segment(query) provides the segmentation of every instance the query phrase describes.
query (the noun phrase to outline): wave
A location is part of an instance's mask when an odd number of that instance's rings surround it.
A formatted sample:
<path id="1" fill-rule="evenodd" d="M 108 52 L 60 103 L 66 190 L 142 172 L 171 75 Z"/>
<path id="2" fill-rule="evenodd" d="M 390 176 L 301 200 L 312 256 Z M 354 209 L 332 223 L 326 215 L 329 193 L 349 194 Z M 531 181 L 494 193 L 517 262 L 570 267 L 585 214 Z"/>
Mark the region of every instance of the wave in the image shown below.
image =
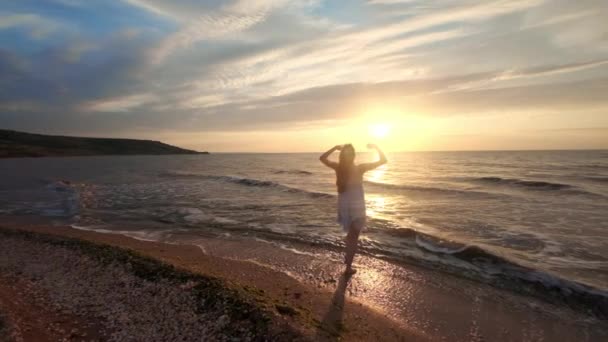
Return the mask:
<path id="1" fill-rule="evenodd" d="M 410 228 L 373 228 L 373 233 L 387 234 L 398 238 L 398 245 L 391 247 L 370 239 L 360 241 L 361 245 L 360 253 L 398 263 L 414 264 L 428 269 L 435 270 L 470 279 L 525 295 L 531 295 L 551 303 L 565 305 L 587 313 L 591 312 L 602 319 L 608 318 L 608 291 L 575 280 L 567 279 L 546 271 L 527 266 L 482 246 L 445 239 Z M 282 234 L 261 229 L 256 231 L 256 236 L 262 236 L 272 241 L 281 241 L 293 243 L 301 243 L 339 252 L 344 248 L 341 239 L 333 240 L 305 237 L 300 235 Z"/>
<path id="2" fill-rule="evenodd" d="M 382 233 L 400 237 L 401 242 L 399 249 L 392 249 L 368 240 L 361 241 L 361 253 L 388 260 L 413 264 L 467 278 L 526 295 L 531 295 L 551 303 L 565 305 L 588 313 L 590 312 L 603 319 L 608 318 L 608 291 L 599 289 L 589 285 L 560 277 L 549 272 L 526 266 L 483 247 L 439 238 L 413 229 L 401 228 L 397 229 L 380 229 Z M 340 241 L 312 240 L 290 234 L 280 234 L 268 231 L 256 231 L 256 235 L 263 236 L 267 239 L 312 245 L 332 250 L 340 251 L 342 247 Z"/>
<path id="3" fill-rule="evenodd" d="M 575 194 L 601 198 L 605 198 L 605 196 L 597 193 L 585 190 L 573 185 L 562 183 L 558 183 L 543 181 L 524 180 L 513 178 L 489 177 L 470 178 L 469 180 L 476 182 L 523 189 L 535 191 L 560 192 L 566 194 Z M 601 178 L 594 180 L 600 182 L 604 181 Z"/>
<path id="4" fill-rule="evenodd" d="M 416 234 L 415 239 L 416 244 L 421 248 L 425 250 L 433 253 L 444 254 L 455 254 L 464 251 L 468 246 L 466 245 L 449 241 L 441 240 L 437 241 L 431 241 L 427 238 L 425 238 L 420 235 Z"/>
<path id="5" fill-rule="evenodd" d="M 468 190 L 463 190 L 443 188 L 418 186 L 412 185 L 396 184 L 377 182 L 365 180 L 364 183 L 369 185 L 374 186 L 380 187 L 386 189 L 406 191 L 414 192 L 429 193 L 434 193 L 446 195 L 472 195 L 491 196 L 493 195 L 485 192 Z"/>
<path id="6" fill-rule="evenodd" d="M 162 241 L 164 236 L 171 233 L 173 230 L 121 230 L 109 229 L 108 230 L 109 226 L 101 225 L 89 225 L 71 224 L 70 227 L 75 229 L 100 233 L 107 234 L 111 234 L 122 235 L 130 237 L 134 239 L 144 241 L 155 242 Z"/>
<path id="7" fill-rule="evenodd" d="M 413 229 L 402 228 L 398 229 L 388 229 L 383 232 L 403 239 L 413 243 L 420 253 L 412 252 L 412 248 L 401 248 L 407 253 L 397 252 L 391 252 L 386 249 L 376 247 L 370 248 L 363 248 L 363 253 L 367 252 L 371 255 L 392 260 L 409 262 L 432 268 L 437 268 L 448 273 L 475 279 L 499 287 L 526 294 L 530 294 L 554 303 L 565 304 L 577 309 L 587 311 L 591 310 L 594 314 L 603 319 L 608 318 L 608 291 L 599 289 L 576 281 L 560 277 L 549 272 L 526 266 L 481 246 L 468 244 L 439 238 Z"/>
<path id="8" fill-rule="evenodd" d="M 405 228 L 395 229 L 374 229 L 375 232 L 388 234 L 400 238 L 400 249 L 393 249 L 369 240 L 361 240 L 361 253 L 399 263 L 408 263 L 470 279 L 515 292 L 534 296 L 555 304 L 566 305 L 575 309 L 590 312 L 603 319 L 608 318 L 608 292 L 573 280 L 565 279 L 545 271 L 528 267 L 481 246 L 444 239 L 412 229 Z M 259 241 L 271 243 L 289 252 L 317 256 L 317 253 L 310 252 L 306 249 L 299 249 L 297 244 L 301 244 L 338 252 L 342 251 L 343 243 L 341 239 L 332 239 L 273 231 L 267 227 L 259 227 L 236 225 L 212 225 L 203 232 L 212 235 L 214 231 L 219 236 L 228 232 L 251 237 Z M 92 226 L 74 226 L 74 228 L 114 234 L 121 234 L 144 240 L 161 241 L 174 229 L 157 231 L 135 231 L 113 230 Z M 199 214 L 197 209 L 184 209 L 185 214 Z M 197 230 L 197 234 L 204 233 Z"/>
<path id="9" fill-rule="evenodd" d="M 376 229 L 374 233 L 383 233 L 400 238 L 399 248 L 391 248 L 368 239 L 360 241 L 361 245 L 360 252 L 367 255 L 400 263 L 408 263 L 470 279 L 525 295 L 531 295 L 551 303 L 568 306 L 574 309 L 593 314 L 603 319 L 608 318 L 608 291 L 597 288 L 587 284 L 561 277 L 546 271 L 527 266 L 484 247 L 441 238 L 409 228 Z M 343 245 L 341 238 L 337 240 L 291 234 L 280 233 L 261 228 L 255 230 L 255 237 L 278 243 L 286 243 L 304 244 L 339 252 L 342 251 Z M 252 228 L 247 228 L 247 234 L 252 234 Z"/>
<path id="10" fill-rule="evenodd" d="M 191 225 L 209 224 L 220 225 L 231 225 L 240 224 L 241 222 L 227 217 L 212 215 L 197 208 L 185 207 L 181 207 L 170 213 L 156 219 L 159 222 L 172 224 L 178 222 L 185 223 Z"/>
<path id="11" fill-rule="evenodd" d="M 608 164 L 600 163 L 594 163 L 590 164 L 587 164 L 579 165 L 579 167 L 590 169 L 608 169 Z"/>
<path id="12" fill-rule="evenodd" d="M 310 191 L 298 188 L 291 187 L 277 182 L 272 181 L 232 176 L 227 176 L 211 175 L 186 172 L 173 171 L 161 173 L 161 176 L 177 178 L 194 178 L 214 180 L 254 187 L 273 188 L 286 192 L 291 193 L 303 194 L 315 198 L 334 198 L 335 196 L 331 194 L 319 192 Z"/>
<path id="13" fill-rule="evenodd" d="M 475 178 L 472 180 L 486 183 L 490 183 L 504 185 L 508 185 L 528 188 L 532 189 L 545 190 L 557 190 L 572 189 L 576 187 L 568 184 L 547 182 L 545 181 L 539 181 L 525 180 L 513 178 L 513 179 L 508 178 L 494 177 L 481 177 L 479 178 Z"/>
<path id="14" fill-rule="evenodd" d="M 608 318 L 608 292 L 576 281 L 563 278 L 545 271 L 524 266 L 492 253 L 478 246 L 469 246 L 450 255 L 475 265 L 483 269 L 484 273 L 489 274 L 495 279 L 492 284 L 525 293 L 531 293 L 539 297 L 550 301 L 568 305 L 576 309 L 581 309 L 587 312 L 591 312 L 603 319 Z"/>
<path id="15" fill-rule="evenodd" d="M 590 176 L 588 177 L 584 177 L 584 179 L 591 181 L 602 183 L 608 183 L 608 177 L 594 176 Z"/>
<path id="16" fill-rule="evenodd" d="M 272 172 L 275 174 L 284 174 L 303 175 L 312 175 L 313 173 L 309 171 L 301 170 L 276 170 Z"/>

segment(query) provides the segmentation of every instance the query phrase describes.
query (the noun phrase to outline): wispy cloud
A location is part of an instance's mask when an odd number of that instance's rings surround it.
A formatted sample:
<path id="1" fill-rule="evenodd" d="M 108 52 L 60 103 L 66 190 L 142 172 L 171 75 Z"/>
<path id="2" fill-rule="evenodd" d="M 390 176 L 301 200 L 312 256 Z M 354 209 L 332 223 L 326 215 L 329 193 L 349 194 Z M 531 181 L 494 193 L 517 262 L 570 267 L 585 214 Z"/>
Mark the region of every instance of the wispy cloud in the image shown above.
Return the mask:
<path id="1" fill-rule="evenodd" d="M 540 111 L 547 113 L 604 110 L 608 105 L 605 93 L 608 86 L 608 30 L 603 19 L 608 12 L 608 3 L 596 0 L 492 0 L 484 2 L 465 0 L 379 0 L 341 3 L 321 0 L 178 0 L 126 0 L 111 2 L 60 0 L 42 4 L 32 0 L 0 6 L 0 34 L 4 44 L 0 50 L 0 109 L 0 123 L 16 127 L 91 127 L 101 130 L 147 126 L 151 129 L 226 131 L 299 124 L 303 127 L 316 122 L 342 122 L 359 115 L 359 107 L 372 103 L 386 104 L 435 117 L 478 115 Z M 124 16 L 94 16 L 99 6 L 112 6 Z M 67 27 L 75 27 L 68 36 L 53 34 Z M 13 30 L 23 30 L 30 39 L 15 36 Z"/>
<path id="2" fill-rule="evenodd" d="M 567 64 L 555 66 L 543 66 L 532 68 L 517 70 L 508 70 L 495 77 L 494 80 L 508 80 L 520 78 L 549 76 L 567 73 L 571 73 L 608 65 L 608 58 L 603 60 Z"/>
<path id="3" fill-rule="evenodd" d="M 608 127 L 583 127 L 579 128 L 568 128 L 546 129 L 542 129 L 536 131 L 546 132 L 565 133 L 608 133 Z"/>
<path id="4" fill-rule="evenodd" d="M 198 2 L 185 1 L 173 3 L 164 1 L 144 0 L 125 0 L 131 4 L 176 21 L 180 27 L 177 31 L 166 37 L 152 53 L 152 58 L 155 63 L 161 63 L 167 56 L 180 49 L 187 48 L 199 41 L 219 39 L 245 30 L 263 21 L 273 10 L 286 4 L 287 0 L 264 0 L 246 1 L 240 0 L 229 2 L 222 2 L 202 4 Z"/>
<path id="5" fill-rule="evenodd" d="M 14 13 L 0 13 L 0 30 L 11 28 L 23 28 L 29 31 L 30 36 L 37 39 L 41 39 L 58 30 L 62 25 L 52 20 L 50 20 L 36 14 L 22 13 L 12 14 Z"/>
<path id="6" fill-rule="evenodd" d="M 188 47 L 197 42 L 204 40 L 209 40 L 214 39 L 241 31 L 250 27 L 263 20 L 267 14 L 263 11 L 259 11 L 248 14 L 239 14 L 225 13 L 214 15 L 204 15 L 191 22 L 184 28 L 164 39 L 154 53 L 153 59 L 156 63 L 160 63 L 170 54 L 180 49 Z"/>
<path id="7" fill-rule="evenodd" d="M 595 15 L 597 12 L 593 10 L 583 10 L 578 12 L 572 13 L 568 13 L 547 18 L 543 21 L 529 22 L 524 25 L 521 29 L 528 29 L 544 27 L 562 24 L 574 21 L 583 19 L 583 18 Z"/>
<path id="8" fill-rule="evenodd" d="M 126 112 L 132 109 L 154 100 L 153 96 L 149 94 L 133 94 L 135 95 L 122 96 L 107 98 L 99 100 L 95 100 L 83 103 L 81 108 L 83 111 L 104 112 Z"/>

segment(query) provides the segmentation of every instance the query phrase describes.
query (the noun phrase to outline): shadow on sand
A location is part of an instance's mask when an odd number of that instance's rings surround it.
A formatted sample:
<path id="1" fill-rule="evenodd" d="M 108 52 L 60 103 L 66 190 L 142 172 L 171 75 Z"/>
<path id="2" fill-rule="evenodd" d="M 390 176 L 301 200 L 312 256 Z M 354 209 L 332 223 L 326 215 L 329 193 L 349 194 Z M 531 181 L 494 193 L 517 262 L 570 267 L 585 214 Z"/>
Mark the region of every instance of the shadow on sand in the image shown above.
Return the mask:
<path id="1" fill-rule="evenodd" d="M 342 321 L 343 319 L 344 304 L 345 298 L 345 292 L 352 274 L 341 274 L 338 284 L 327 312 L 320 323 L 317 332 L 317 340 L 330 341 L 335 341 L 339 340 L 341 334 L 344 329 Z"/>

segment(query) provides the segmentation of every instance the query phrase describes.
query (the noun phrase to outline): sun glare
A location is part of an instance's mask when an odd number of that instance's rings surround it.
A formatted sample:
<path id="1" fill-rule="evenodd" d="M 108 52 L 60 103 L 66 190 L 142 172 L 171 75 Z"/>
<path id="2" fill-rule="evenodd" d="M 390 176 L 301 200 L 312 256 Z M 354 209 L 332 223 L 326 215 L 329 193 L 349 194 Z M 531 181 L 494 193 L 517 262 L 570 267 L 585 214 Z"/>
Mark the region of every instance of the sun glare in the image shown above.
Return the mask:
<path id="1" fill-rule="evenodd" d="M 390 132 L 390 126 L 387 124 L 376 124 L 369 127 L 370 135 L 376 138 L 383 138 L 387 136 Z"/>
<path id="2" fill-rule="evenodd" d="M 367 143 L 374 143 L 379 145 L 386 151 L 427 150 L 432 148 L 432 143 L 437 131 L 442 128 L 442 123 L 436 118 L 419 113 L 407 110 L 406 106 L 396 103 L 372 104 L 362 106 L 359 110 L 358 120 L 354 121 L 352 127 L 352 131 L 344 132 L 344 139 L 348 139 L 363 150 Z"/>

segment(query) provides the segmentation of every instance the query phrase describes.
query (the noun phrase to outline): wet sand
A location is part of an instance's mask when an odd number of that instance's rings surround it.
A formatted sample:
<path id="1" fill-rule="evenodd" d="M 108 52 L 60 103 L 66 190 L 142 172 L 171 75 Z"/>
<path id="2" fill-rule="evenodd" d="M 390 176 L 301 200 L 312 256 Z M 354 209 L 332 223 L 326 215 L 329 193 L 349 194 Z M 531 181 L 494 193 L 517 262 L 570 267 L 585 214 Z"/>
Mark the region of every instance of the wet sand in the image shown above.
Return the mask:
<path id="1" fill-rule="evenodd" d="M 567 307 L 551 304 L 465 279 L 410 265 L 401 265 L 367 256 L 358 256 L 355 262 L 359 272 L 350 278 L 342 274 L 341 251 L 329 251 L 305 245 L 294 244 L 281 246 L 263 241 L 242 240 L 237 238 L 188 240 L 177 233 L 166 243 L 139 240 L 119 234 L 100 233 L 75 229 L 65 226 L 55 226 L 29 219 L 2 218 L 0 226 L 13 229 L 26 230 L 126 248 L 192 272 L 219 278 L 229 286 L 244 289 L 264 298 L 262 306 L 271 311 L 273 319 L 286 323 L 304 338 L 315 340 L 370 340 L 523 341 L 559 340 L 564 341 L 599 341 L 608 339 L 608 323 Z"/>

